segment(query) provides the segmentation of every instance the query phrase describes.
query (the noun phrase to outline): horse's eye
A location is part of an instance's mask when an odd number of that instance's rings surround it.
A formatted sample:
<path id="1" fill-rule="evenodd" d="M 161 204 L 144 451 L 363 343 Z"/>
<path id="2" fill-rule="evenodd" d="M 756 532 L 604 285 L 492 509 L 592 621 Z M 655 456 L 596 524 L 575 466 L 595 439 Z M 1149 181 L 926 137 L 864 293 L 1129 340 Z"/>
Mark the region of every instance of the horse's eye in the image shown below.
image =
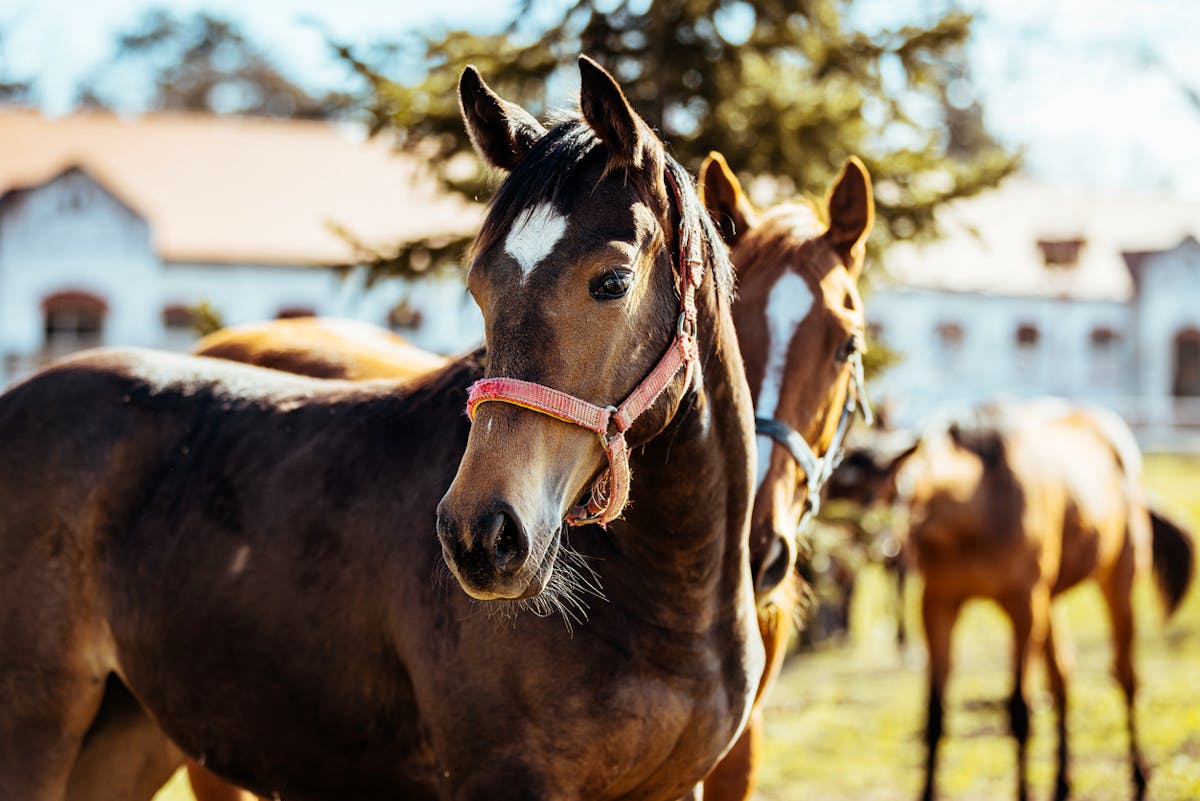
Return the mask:
<path id="1" fill-rule="evenodd" d="M 632 272 L 627 270 L 612 270 L 591 281 L 590 294 L 595 300 L 611 300 L 623 297 L 628 291 L 631 285 L 633 276 Z"/>

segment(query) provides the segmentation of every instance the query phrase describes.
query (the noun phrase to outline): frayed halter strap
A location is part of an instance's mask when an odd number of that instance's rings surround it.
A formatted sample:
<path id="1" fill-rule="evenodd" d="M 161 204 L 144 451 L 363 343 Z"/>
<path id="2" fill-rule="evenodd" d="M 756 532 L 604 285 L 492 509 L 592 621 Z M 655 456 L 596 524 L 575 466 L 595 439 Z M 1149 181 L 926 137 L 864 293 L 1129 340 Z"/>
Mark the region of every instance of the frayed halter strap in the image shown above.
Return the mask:
<path id="1" fill-rule="evenodd" d="M 628 500 L 630 485 L 629 451 L 625 433 L 639 416 L 650 408 L 680 370 L 685 370 L 685 382 L 690 381 L 693 366 L 698 358 L 695 293 L 703 278 L 703 262 L 699 254 L 699 236 L 687 223 L 680 189 L 670 171 L 665 170 L 665 179 L 679 211 L 678 254 L 681 297 L 675 339 L 654 368 L 619 406 L 600 406 L 538 383 L 503 377 L 481 379 L 468 388 L 467 414 L 473 421 L 479 404 L 495 401 L 517 405 L 584 428 L 597 434 L 608 461 L 608 468 L 593 482 L 588 500 L 567 512 L 566 521 L 572 527 L 597 522 L 603 527 L 621 514 Z"/>

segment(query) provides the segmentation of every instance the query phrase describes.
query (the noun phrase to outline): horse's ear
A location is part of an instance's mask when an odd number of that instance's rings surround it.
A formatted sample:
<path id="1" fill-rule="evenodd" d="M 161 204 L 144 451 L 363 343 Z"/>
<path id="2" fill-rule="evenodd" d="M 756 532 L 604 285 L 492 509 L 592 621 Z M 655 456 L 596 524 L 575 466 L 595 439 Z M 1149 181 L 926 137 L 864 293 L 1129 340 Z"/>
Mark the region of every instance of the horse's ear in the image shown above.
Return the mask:
<path id="1" fill-rule="evenodd" d="M 581 54 L 578 59 L 581 76 L 580 108 L 584 119 L 610 151 L 610 167 L 625 167 L 642 168 L 646 151 L 658 141 L 629 103 L 614 78 L 595 61 Z"/>
<path id="2" fill-rule="evenodd" d="M 825 237 L 841 257 L 845 265 L 857 275 L 862 265 L 862 244 L 871 231 L 874 219 L 874 205 L 871 180 L 864 164 L 856 157 L 851 156 L 843 167 L 832 187 L 828 206 L 830 223 Z"/>
<path id="3" fill-rule="evenodd" d="M 503 100 L 488 87 L 474 66 L 467 66 L 462 74 L 459 85 L 461 111 L 471 140 L 478 154 L 492 166 L 511 171 L 546 131 L 529 113 L 519 106 Z"/>
<path id="4" fill-rule="evenodd" d="M 721 152 L 711 151 L 701 166 L 699 183 L 701 200 L 704 204 L 726 243 L 731 246 L 749 229 L 756 224 L 756 213 L 743 192 L 738 180 L 730 169 Z"/>

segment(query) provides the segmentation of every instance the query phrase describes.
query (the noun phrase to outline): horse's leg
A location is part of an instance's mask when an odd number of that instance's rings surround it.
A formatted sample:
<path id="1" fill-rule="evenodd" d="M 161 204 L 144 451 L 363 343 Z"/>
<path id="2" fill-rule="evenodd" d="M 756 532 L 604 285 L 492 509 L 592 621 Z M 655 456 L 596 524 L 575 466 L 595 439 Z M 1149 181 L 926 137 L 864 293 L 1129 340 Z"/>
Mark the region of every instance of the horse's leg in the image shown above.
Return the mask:
<path id="1" fill-rule="evenodd" d="M 1026 760 L 1029 731 L 1029 706 L 1026 694 L 1026 677 L 1030 652 L 1042 648 L 1045 641 L 1050 602 L 1049 588 L 1039 583 L 1030 593 L 1020 593 L 1004 599 L 1002 603 L 1012 622 L 1014 638 L 1013 651 L 1013 690 L 1008 702 L 1011 730 L 1017 744 L 1018 798 L 1023 801 L 1028 798 L 1026 775 Z"/>
<path id="2" fill-rule="evenodd" d="M 907 570 L 904 560 L 903 553 L 892 560 L 892 567 L 895 573 L 896 603 L 896 632 L 898 649 L 903 652 L 907 641 L 906 620 L 906 605 L 905 600 L 906 574 Z"/>
<path id="3" fill-rule="evenodd" d="M 924 801 L 931 801 L 934 795 L 934 786 L 938 748 L 943 731 L 944 708 L 943 703 L 945 688 L 951 665 L 951 643 L 953 627 L 962 603 L 961 599 L 954 597 L 941 597 L 931 594 L 927 583 L 922 595 L 922 612 L 928 655 L 929 690 L 926 735 L 927 754 L 926 767 L 926 780 L 923 795 Z"/>
<path id="4" fill-rule="evenodd" d="M 81 666 L 56 664 L 44 659 L 35 663 L 14 664 L 9 660 L 16 655 L 9 651 L 0 665 L 0 798 L 4 801 L 61 801 L 84 736 L 97 712 L 104 692 L 104 681 Z"/>
<path id="5" fill-rule="evenodd" d="M 1054 638 L 1054 621 L 1047 619 L 1046 624 L 1046 642 L 1044 648 L 1046 660 L 1046 673 L 1050 681 L 1050 693 L 1054 698 L 1054 711 L 1058 718 L 1058 776 L 1054 784 L 1054 801 L 1062 801 L 1071 793 L 1071 785 L 1069 777 L 1067 749 L 1067 677 L 1070 673 L 1070 657 L 1066 644 L 1060 639 Z"/>
<path id="6" fill-rule="evenodd" d="M 1135 719 L 1135 698 L 1137 685 L 1133 662 L 1134 621 L 1131 600 L 1134 565 L 1133 549 L 1127 545 L 1117 563 L 1101 585 L 1110 617 L 1114 641 L 1114 659 L 1113 672 L 1124 693 L 1126 703 L 1130 758 L 1136 799 L 1144 798 L 1146 787 L 1146 774 L 1137 741 Z"/>
<path id="7" fill-rule="evenodd" d="M 82 748 L 71 772 L 65 801 L 150 801 L 183 761 L 183 754 L 144 711 L 124 686 L 110 679 L 102 706 L 84 740 Z"/>

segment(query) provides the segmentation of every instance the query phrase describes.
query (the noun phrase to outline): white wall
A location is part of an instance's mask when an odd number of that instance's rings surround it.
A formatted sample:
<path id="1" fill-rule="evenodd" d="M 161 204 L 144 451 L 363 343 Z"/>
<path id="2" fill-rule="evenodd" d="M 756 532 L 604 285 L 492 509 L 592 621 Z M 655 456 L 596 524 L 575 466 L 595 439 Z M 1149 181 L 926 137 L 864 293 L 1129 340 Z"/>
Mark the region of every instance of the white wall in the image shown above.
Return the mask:
<path id="1" fill-rule="evenodd" d="M 388 279 L 367 290 L 361 271 L 342 281 L 333 271 L 313 267 L 240 264 L 160 263 L 147 224 L 83 172 L 73 171 L 39 188 L 9 197 L 0 208 L 0 388 L 33 370 L 44 346 L 43 298 L 61 291 L 85 291 L 108 302 L 102 343 L 180 349 L 190 347 L 193 338 L 165 329 L 162 312 L 168 305 L 212 304 L 228 325 L 270 319 L 286 307 L 309 307 L 321 315 L 348 317 L 385 326 L 388 313 L 402 298 L 423 314 L 420 329 L 399 331 L 419 346 L 445 353 L 462 352 L 482 342 L 482 318 L 457 274 L 433 277 L 414 283 Z"/>
<path id="2" fill-rule="evenodd" d="M 1137 389 L 1133 371 L 1136 347 L 1133 309 L 1121 303 L 931 291 L 886 286 L 876 288 L 866 299 L 868 320 L 882 328 L 882 340 L 903 358 L 878 379 L 874 392 L 881 398 L 889 398 L 902 423 L 916 424 L 935 409 L 945 405 L 966 405 L 1003 396 L 1027 397 L 1051 394 L 1119 406 Z M 945 346 L 937 333 L 943 323 L 954 323 L 964 331 L 960 347 Z M 1015 332 L 1023 323 L 1036 326 L 1040 334 L 1036 347 L 1018 347 Z M 1120 338 L 1105 349 L 1092 344 L 1091 332 L 1100 326 L 1114 330 Z"/>
<path id="3" fill-rule="evenodd" d="M 0 213 L 0 353 L 33 353 L 43 345 L 42 299 L 63 290 L 80 290 L 99 296 L 110 305 L 104 341 L 140 345 L 152 345 L 155 333 L 139 322 L 145 318 L 157 319 L 160 311 L 155 292 L 158 261 L 145 223 L 83 173 L 72 171 L 36 190 L 8 197 Z"/>
<path id="4" fill-rule="evenodd" d="M 1147 396 L 1148 408 L 1156 421 L 1168 421 L 1172 418 L 1175 342 L 1178 332 L 1188 328 L 1200 328 L 1200 245 L 1193 239 L 1188 239 L 1175 249 L 1149 257 L 1143 265 L 1143 280 L 1136 308 L 1136 320 L 1140 350 L 1136 381 L 1138 389 Z"/>

